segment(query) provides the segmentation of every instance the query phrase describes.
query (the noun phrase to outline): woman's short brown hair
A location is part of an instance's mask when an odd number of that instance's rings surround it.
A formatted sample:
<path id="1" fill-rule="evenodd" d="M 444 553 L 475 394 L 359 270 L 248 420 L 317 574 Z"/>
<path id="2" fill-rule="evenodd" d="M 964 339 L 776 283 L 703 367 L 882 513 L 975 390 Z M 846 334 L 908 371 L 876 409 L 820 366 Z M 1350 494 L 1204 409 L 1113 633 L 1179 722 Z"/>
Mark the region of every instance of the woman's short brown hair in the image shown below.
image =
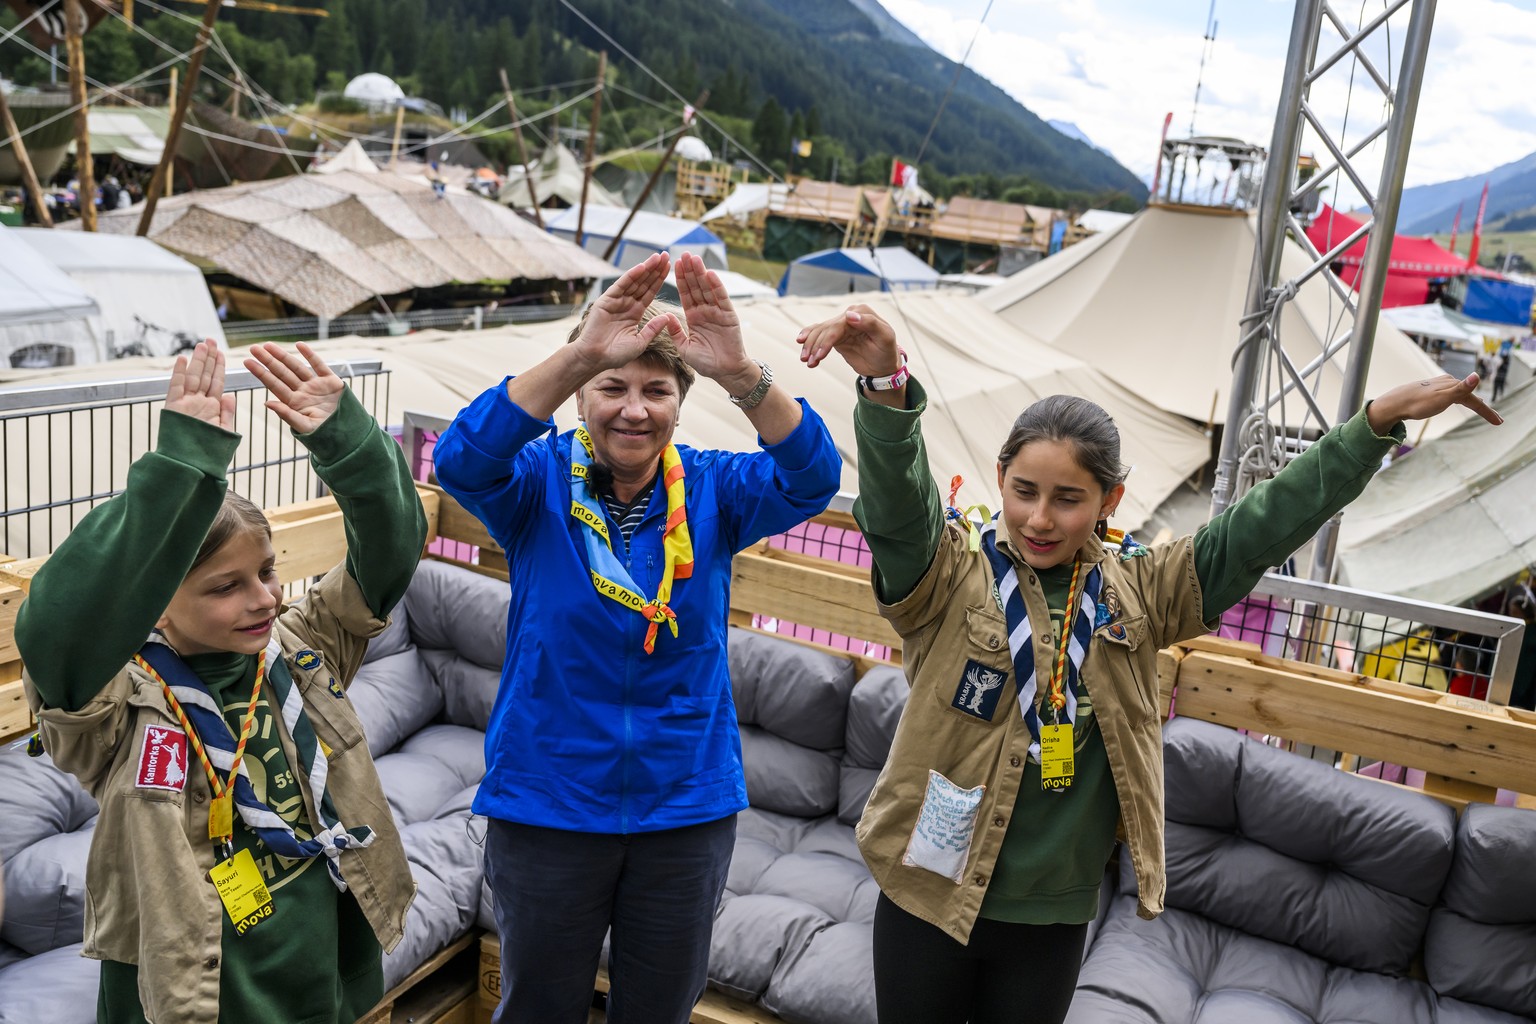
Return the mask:
<path id="1" fill-rule="evenodd" d="M 636 360 L 645 362 L 674 376 L 679 387 L 679 401 L 685 398 L 696 376 L 694 370 L 682 359 L 676 343 L 669 330 L 662 330 L 651 340 L 646 349 Z M 682 310 L 678 307 L 668 303 L 652 302 L 639 319 L 641 326 L 658 316 L 667 313 L 677 314 L 682 320 Z M 568 336 L 567 343 L 574 343 L 579 336 L 593 307 L 589 305 Z"/>

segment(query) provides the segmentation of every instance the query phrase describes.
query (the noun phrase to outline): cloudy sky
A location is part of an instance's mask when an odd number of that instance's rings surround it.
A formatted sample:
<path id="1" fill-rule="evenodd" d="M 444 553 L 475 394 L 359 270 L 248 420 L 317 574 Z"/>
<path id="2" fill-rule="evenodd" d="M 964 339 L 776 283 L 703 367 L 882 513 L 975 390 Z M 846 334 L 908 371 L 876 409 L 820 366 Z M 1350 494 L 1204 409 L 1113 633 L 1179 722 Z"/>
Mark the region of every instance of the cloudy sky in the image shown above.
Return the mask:
<path id="1" fill-rule="evenodd" d="M 888 11 L 941 53 L 958 61 L 976 36 L 969 65 L 1043 118 L 1072 122 L 1136 174 L 1150 178 L 1164 116 L 1172 111 L 1171 137 L 1188 134 L 1210 0 L 995 0 L 978 37 L 977 26 L 988 0 L 881 0 Z M 1536 150 L 1536 0 L 1439 0 L 1406 180 L 1409 187 L 1477 174 Z M 1215 0 L 1216 39 L 1205 66 L 1195 127 L 1198 134 L 1235 136 L 1264 145 L 1269 143 L 1294 9 L 1294 0 Z M 1352 89 L 1347 61 L 1318 83 L 1312 101 L 1333 131 L 1347 126 L 1347 139 L 1355 141 L 1383 118 L 1381 91 L 1358 70 Z M 1383 0 L 1336 0 L 1335 8 L 1353 24 L 1363 11 L 1366 21 L 1383 9 Z M 1406 9 L 1391 19 L 1394 80 L 1408 18 Z M 1380 31 L 1371 57 L 1385 74 L 1389 57 Z M 1368 184 L 1375 188 L 1379 164 L 1369 165 Z M 1304 139 L 1303 148 L 1327 155 Z"/>

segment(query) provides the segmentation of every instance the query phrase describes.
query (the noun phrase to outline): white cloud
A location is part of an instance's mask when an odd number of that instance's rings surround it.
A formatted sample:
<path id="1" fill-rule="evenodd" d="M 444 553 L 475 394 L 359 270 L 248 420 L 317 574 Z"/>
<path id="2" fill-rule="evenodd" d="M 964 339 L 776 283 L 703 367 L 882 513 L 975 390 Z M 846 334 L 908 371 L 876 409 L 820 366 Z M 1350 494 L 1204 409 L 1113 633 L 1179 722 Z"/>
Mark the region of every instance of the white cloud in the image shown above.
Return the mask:
<path id="1" fill-rule="evenodd" d="M 1204 2 L 1190 25 L 1190 9 L 1164 14 L 1164 5 L 1097 0 L 1069 5 L 1032 0 L 999 1 L 977 36 L 981 0 L 883 0 L 889 12 L 942 54 L 958 60 L 975 35 L 969 66 L 1010 93 L 1041 118 L 1071 121 L 1138 175 L 1151 176 L 1164 115 L 1173 112 L 1172 136 L 1187 134 L 1202 46 Z M 1536 52 L 1536 0 L 1458 0 L 1439 4 L 1406 177 L 1407 185 L 1423 184 L 1477 173 L 1536 151 L 1536 116 L 1531 107 L 1531 55 Z M 1221 29 L 1205 68 L 1196 128 L 1200 134 L 1236 136 L 1265 146 L 1270 142 L 1290 30 L 1292 4 L 1276 2 L 1230 11 L 1236 26 Z M 1356 140 L 1384 116 L 1380 92 L 1358 68 L 1351 88 L 1347 61 L 1316 84 L 1311 102 L 1330 130 L 1338 131 L 1348 110 L 1348 141 Z M 1369 150 L 1360 159 L 1364 181 L 1374 190 L 1380 166 Z M 1392 45 L 1400 56 L 1407 12 L 1392 19 Z M 1380 39 L 1371 56 L 1384 75 L 1389 63 Z M 1351 24 L 1360 13 L 1360 1 L 1338 5 Z M 1326 165 L 1329 156 L 1313 138 L 1303 141 Z M 1381 0 L 1364 0 L 1366 18 L 1380 10 Z"/>

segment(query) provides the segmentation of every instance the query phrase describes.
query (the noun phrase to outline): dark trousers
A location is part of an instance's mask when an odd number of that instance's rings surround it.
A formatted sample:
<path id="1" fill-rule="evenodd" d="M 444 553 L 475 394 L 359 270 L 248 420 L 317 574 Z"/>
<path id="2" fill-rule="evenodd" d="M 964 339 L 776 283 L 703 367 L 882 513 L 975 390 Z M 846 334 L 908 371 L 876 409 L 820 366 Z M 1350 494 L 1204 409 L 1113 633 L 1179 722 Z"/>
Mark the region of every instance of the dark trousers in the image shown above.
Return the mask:
<path id="1" fill-rule="evenodd" d="M 717 821 L 673 830 L 625 835 L 571 832 L 490 819 L 484 856 L 501 944 L 502 999 L 493 1024 L 586 1024 L 604 935 L 610 932 L 608 966 L 610 985 L 606 1019 L 613 1024 L 685 1024 L 706 983 L 712 925 L 733 852 L 737 818 L 733 815 Z"/>
<path id="2" fill-rule="evenodd" d="M 882 894 L 875 912 L 873 942 L 877 1012 L 880 1024 L 1060 1024 L 1070 1008 L 1083 954 L 1087 924 L 1028 925 L 978 919 L 965 946 L 940 929 L 904 911 Z"/>

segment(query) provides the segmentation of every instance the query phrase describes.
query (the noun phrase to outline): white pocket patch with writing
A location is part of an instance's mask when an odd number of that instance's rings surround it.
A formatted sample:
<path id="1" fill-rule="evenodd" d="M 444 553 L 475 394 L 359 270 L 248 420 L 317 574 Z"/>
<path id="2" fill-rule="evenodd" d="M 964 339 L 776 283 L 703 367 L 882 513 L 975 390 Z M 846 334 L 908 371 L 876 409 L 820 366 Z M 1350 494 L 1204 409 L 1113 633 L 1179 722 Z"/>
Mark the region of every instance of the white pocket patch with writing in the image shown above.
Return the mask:
<path id="1" fill-rule="evenodd" d="M 962 789 L 936 771 L 930 769 L 928 785 L 920 813 L 902 861 L 904 865 L 922 868 L 935 872 L 959 884 L 963 876 L 985 786 L 981 785 L 971 789 Z"/>

